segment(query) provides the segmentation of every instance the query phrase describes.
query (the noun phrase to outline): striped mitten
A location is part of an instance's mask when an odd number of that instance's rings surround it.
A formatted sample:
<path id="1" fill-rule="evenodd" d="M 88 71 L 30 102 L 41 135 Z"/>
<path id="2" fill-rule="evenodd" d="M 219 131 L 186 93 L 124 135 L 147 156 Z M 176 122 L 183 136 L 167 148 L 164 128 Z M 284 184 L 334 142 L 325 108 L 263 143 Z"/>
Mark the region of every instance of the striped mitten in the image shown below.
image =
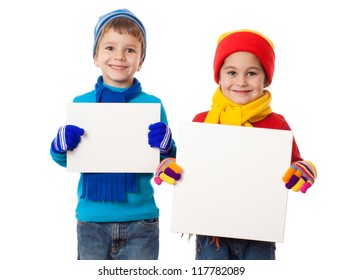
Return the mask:
<path id="1" fill-rule="evenodd" d="M 309 161 L 296 161 L 298 162 L 294 162 L 291 166 L 286 172 L 282 178 L 285 183 L 285 185 L 288 189 L 292 189 L 293 191 L 298 192 L 299 190 L 303 193 L 305 193 L 313 184 L 314 183 L 317 176 L 317 171 L 315 165 Z"/>
<path id="2" fill-rule="evenodd" d="M 75 147 L 76 148 L 80 141 L 81 141 L 81 137 L 84 133 L 84 129 L 78 127 L 73 125 L 66 125 L 59 128 L 57 135 L 52 142 L 51 147 L 52 151 L 56 153 L 64 153 L 68 150 L 72 151 Z"/>
<path id="3" fill-rule="evenodd" d="M 155 147 L 160 149 L 161 154 L 166 154 L 170 151 L 172 144 L 172 135 L 171 130 L 165 123 L 161 122 L 159 122 L 149 125 L 148 142 L 151 147 Z"/>
<path id="4" fill-rule="evenodd" d="M 176 158 L 165 158 L 159 165 L 155 173 L 154 182 L 159 185 L 163 182 L 174 185 L 177 181 L 181 179 L 182 168 L 178 165 L 176 164 L 175 159 Z"/>

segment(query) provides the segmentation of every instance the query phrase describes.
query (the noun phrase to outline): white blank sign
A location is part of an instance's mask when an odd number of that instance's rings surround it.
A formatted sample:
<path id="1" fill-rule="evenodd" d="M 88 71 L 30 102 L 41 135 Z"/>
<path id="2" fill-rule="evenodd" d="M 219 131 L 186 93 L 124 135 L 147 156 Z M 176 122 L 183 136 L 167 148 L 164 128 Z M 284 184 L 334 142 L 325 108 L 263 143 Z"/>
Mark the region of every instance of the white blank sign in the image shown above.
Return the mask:
<path id="1" fill-rule="evenodd" d="M 290 165 L 293 135 L 290 131 L 212 124 L 185 122 L 179 122 L 177 145 L 177 162 L 183 169 L 182 179 L 176 183 L 174 190 L 171 224 L 171 231 L 174 232 L 267 241 L 283 242 L 284 234 L 288 191 L 282 181 L 282 176 Z"/>
<path id="2" fill-rule="evenodd" d="M 67 153 L 67 167 L 68 171 L 77 172 L 124 172 L 147 173 L 155 171 L 159 163 L 159 149 L 151 148 L 148 143 L 148 126 L 153 123 L 160 121 L 160 104 L 156 103 L 151 104 L 139 103 L 72 103 L 67 105 L 67 123 L 79 126 L 85 130 L 85 133 L 76 149 Z"/>

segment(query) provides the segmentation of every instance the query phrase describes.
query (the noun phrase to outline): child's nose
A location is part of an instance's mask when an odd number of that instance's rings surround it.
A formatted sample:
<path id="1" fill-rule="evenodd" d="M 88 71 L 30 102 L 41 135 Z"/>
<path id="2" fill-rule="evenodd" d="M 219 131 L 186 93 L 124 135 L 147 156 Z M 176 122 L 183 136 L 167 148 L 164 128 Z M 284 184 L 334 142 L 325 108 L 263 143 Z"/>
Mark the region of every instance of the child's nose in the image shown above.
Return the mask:
<path id="1" fill-rule="evenodd" d="M 116 60 L 123 60 L 125 59 L 125 55 L 124 51 L 117 50 L 116 52 L 115 50 L 114 57 Z"/>
<path id="2" fill-rule="evenodd" d="M 247 80 L 245 76 L 243 75 L 238 75 L 237 80 L 238 85 L 242 86 L 247 85 Z"/>

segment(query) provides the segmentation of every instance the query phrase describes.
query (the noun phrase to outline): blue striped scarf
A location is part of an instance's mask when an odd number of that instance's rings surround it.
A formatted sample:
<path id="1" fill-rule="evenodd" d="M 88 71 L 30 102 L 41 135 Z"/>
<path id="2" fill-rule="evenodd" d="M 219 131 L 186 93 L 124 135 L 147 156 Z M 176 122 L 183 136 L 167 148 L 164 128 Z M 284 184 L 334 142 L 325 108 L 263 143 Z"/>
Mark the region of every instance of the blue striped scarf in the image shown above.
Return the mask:
<path id="1" fill-rule="evenodd" d="M 81 198 L 84 199 L 88 199 L 94 201 L 109 201 L 124 202 L 127 198 L 127 192 L 138 192 L 138 174 L 134 173 L 83 173 L 83 186 Z M 104 85 L 102 76 L 100 76 L 95 86 L 96 94 L 96 102 L 101 103 L 124 103 L 128 102 L 140 94 L 142 90 L 140 82 L 135 77 L 133 85 L 129 88 L 122 92 L 116 91 Z"/>

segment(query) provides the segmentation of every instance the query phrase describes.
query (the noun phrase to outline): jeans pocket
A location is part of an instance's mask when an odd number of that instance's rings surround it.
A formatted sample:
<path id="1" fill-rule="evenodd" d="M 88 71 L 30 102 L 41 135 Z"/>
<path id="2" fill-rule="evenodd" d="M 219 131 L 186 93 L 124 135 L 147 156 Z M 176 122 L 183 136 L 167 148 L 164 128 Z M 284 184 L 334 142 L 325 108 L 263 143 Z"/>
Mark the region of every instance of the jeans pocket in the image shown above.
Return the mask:
<path id="1" fill-rule="evenodd" d="M 155 230 L 159 228 L 159 218 L 153 218 L 155 219 L 140 220 L 139 223 L 141 223 L 143 226 L 148 228 L 152 230 Z"/>

